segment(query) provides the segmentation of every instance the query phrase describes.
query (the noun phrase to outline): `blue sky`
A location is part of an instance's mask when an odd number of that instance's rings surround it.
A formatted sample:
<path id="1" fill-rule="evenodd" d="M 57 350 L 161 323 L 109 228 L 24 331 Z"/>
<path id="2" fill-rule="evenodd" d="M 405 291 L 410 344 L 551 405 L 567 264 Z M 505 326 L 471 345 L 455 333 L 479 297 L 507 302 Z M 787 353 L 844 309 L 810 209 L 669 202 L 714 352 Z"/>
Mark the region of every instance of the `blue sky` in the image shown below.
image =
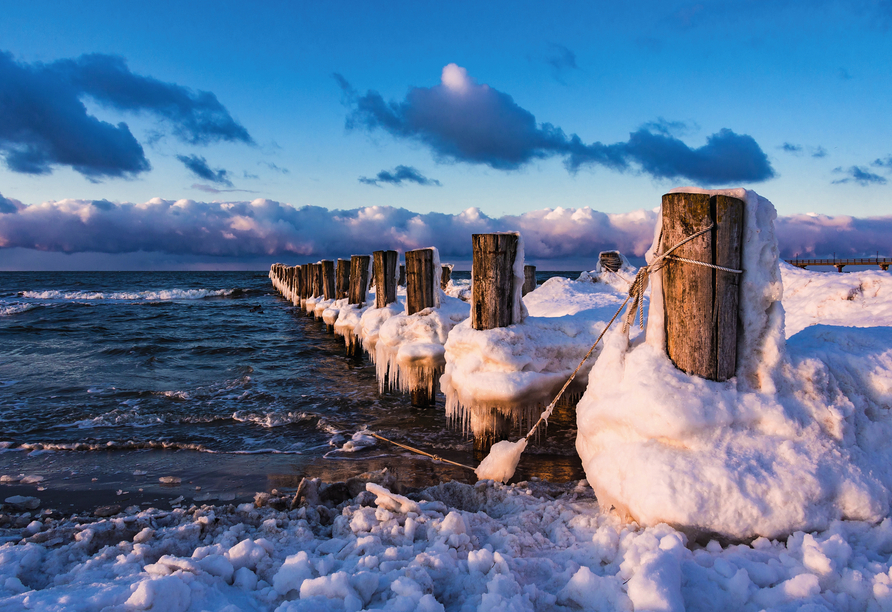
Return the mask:
<path id="1" fill-rule="evenodd" d="M 809 213 L 866 217 L 887 216 L 892 192 L 892 2 L 877 2 L 524 3 L 218 2 L 3 2 L 0 35 L 1 105 L 7 95 L 6 119 L 0 119 L 0 195 L 25 205 L 69 199 L 143 203 L 153 198 L 240 201 L 264 198 L 291 205 L 341 209 L 386 206 L 453 215 L 474 206 L 492 219 L 564 206 L 618 214 L 658 206 L 661 194 L 679 185 L 752 188 L 773 201 L 781 215 Z"/>

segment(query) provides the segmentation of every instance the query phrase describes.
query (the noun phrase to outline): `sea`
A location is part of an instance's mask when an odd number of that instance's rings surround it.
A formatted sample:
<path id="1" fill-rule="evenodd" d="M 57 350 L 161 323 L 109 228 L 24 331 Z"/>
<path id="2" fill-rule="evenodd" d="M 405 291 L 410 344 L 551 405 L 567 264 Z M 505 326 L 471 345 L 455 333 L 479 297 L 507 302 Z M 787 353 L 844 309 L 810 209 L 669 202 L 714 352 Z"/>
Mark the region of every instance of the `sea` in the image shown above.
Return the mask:
<path id="1" fill-rule="evenodd" d="M 381 441 L 369 446 L 348 443 L 357 432 L 368 431 L 469 467 L 478 464 L 470 435 L 446 420 L 443 396 L 432 408 L 413 408 L 407 395 L 379 391 L 374 366 L 368 358 L 348 358 L 342 338 L 328 333 L 324 324 L 297 310 L 274 291 L 266 271 L 250 272 L 0 272 L 0 494 L 45 491 L 74 507 L 79 498 L 104 491 L 106 498 L 142 503 L 177 497 L 199 501 L 248 499 L 260 491 L 295 489 L 304 476 L 335 482 L 366 471 L 389 468 L 405 486 L 425 486 L 447 480 L 476 481 L 472 471 L 431 459 Z M 575 420 L 571 406 L 552 419 L 545 434 L 526 452 L 515 478 L 567 481 L 585 477 L 574 449 Z M 539 273 L 540 282 L 553 275 L 576 277 L 579 272 Z M 455 272 L 455 281 L 468 280 L 469 273 Z"/>

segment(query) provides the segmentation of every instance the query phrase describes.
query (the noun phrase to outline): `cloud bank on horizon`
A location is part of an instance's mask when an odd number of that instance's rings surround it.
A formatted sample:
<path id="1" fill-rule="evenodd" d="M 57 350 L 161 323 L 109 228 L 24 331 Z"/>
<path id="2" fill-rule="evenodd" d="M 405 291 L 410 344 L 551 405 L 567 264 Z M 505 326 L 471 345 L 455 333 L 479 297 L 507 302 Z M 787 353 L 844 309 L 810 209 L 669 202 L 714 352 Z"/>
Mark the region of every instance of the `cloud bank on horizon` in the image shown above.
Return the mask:
<path id="1" fill-rule="evenodd" d="M 92 181 L 115 177 L 130 178 L 152 169 L 142 147 L 124 122 L 113 125 L 89 114 L 82 99 L 89 98 L 101 106 L 124 112 L 149 114 L 164 121 L 178 140 L 191 145 L 206 145 L 223 141 L 255 144 L 248 131 L 234 119 L 212 92 L 198 91 L 131 72 L 123 58 L 104 54 L 87 54 L 74 59 L 65 59 L 47 63 L 18 63 L 10 53 L 0 51 L 0 152 L 8 168 L 15 172 L 38 175 L 51 173 L 56 166 L 67 166 Z"/>
<path id="2" fill-rule="evenodd" d="M 567 135 L 561 128 L 548 123 L 539 123 L 533 114 L 517 105 L 511 96 L 470 78 L 465 69 L 453 63 L 443 68 L 440 85 L 411 88 L 402 102 L 388 102 L 377 92 L 371 90 L 361 96 L 341 74 L 334 75 L 342 89 L 349 112 L 346 122 L 347 129 L 383 130 L 396 138 L 420 142 L 428 147 L 438 161 L 480 164 L 501 170 L 517 169 L 537 159 L 561 157 L 568 171 L 574 172 L 585 166 L 601 166 L 621 172 L 637 169 L 657 179 L 686 179 L 709 187 L 737 182 L 762 182 L 776 175 L 765 153 L 753 138 L 726 128 L 708 137 L 705 145 L 694 149 L 673 136 L 664 124 L 648 124 L 631 133 L 628 141 L 606 145 L 600 142 L 585 144 L 577 134 Z"/>
<path id="3" fill-rule="evenodd" d="M 0 195 L 0 248 L 20 248 L 63 253 L 133 253 L 138 251 L 234 258 L 276 257 L 295 262 L 389 249 L 403 251 L 436 245 L 444 257 L 470 258 L 472 233 L 520 231 L 524 238 L 527 258 L 545 260 L 594 257 L 602 250 L 617 249 L 628 255 L 641 256 L 651 244 L 657 211 L 643 209 L 625 213 L 602 213 L 587 207 L 547 209 L 493 218 L 472 207 L 459 214 L 417 213 L 401 208 L 377 206 L 345 210 L 331 210 L 314 206 L 296 207 L 267 199 L 230 202 L 173 201 L 156 198 L 143 203 L 114 203 L 103 200 L 62 200 L 30 205 Z M 892 216 L 865 218 L 800 214 L 778 217 L 776 227 L 782 256 L 866 256 L 878 252 L 887 257 L 892 233 Z"/>

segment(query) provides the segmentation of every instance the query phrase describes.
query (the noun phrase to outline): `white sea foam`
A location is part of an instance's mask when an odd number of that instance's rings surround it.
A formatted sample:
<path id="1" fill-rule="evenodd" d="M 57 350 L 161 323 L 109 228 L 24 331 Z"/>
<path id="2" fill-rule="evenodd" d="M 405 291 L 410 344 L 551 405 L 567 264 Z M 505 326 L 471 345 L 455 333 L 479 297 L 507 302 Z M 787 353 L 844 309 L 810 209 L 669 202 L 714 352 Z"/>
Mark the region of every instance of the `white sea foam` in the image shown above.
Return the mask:
<path id="1" fill-rule="evenodd" d="M 55 290 L 45 291 L 25 291 L 20 294 L 23 298 L 42 300 L 88 301 L 101 300 L 154 301 L 196 300 L 211 297 L 229 296 L 238 289 L 221 289 L 217 290 L 201 289 L 168 289 L 155 291 L 113 292 L 102 292 L 78 291 L 68 292 Z"/>

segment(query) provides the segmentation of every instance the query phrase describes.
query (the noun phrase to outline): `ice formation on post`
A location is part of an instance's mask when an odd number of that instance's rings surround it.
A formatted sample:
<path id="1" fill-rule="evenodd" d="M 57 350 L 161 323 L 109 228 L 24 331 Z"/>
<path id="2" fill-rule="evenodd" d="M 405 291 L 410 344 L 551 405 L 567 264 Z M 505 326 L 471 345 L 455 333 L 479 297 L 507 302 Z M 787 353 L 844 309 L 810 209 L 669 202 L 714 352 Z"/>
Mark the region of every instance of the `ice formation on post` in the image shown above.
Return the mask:
<path id="1" fill-rule="evenodd" d="M 619 291 L 610 284 L 594 281 L 600 275 L 595 271 L 582 275 L 578 281 L 557 277 L 550 279 L 522 298 L 526 315 L 521 323 L 489 330 L 474 330 L 467 319 L 450 331 L 446 346 L 446 365 L 440 388 L 446 396 L 446 407 L 449 418 L 479 436 L 495 429 L 493 410 L 522 426 L 532 425 L 570 376 L 624 299 L 628 284 Z M 567 400 L 579 396 L 585 390 L 586 376 L 598 351 L 585 364 L 568 392 Z M 523 261 L 519 252 L 515 267 L 515 283 L 523 284 Z M 629 281 L 635 277 L 633 269 L 628 275 Z"/>
<path id="2" fill-rule="evenodd" d="M 416 389 L 428 389 L 432 398 L 445 365 L 445 352 L 444 345 L 450 332 L 454 326 L 469 317 L 470 306 L 461 300 L 447 296 L 440 288 L 441 269 L 437 249 L 433 247 L 434 292 L 437 306 L 425 309 L 411 315 L 402 312 L 387 319 L 378 330 L 374 359 L 379 386 L 382 392 L 388 387 L 406 393 Z"/>
<path id="3" fill-rule="evenodd" d="M 781 276 L 773 224 L 776 214 L 773 204 L 751 191 L 740 189 L 705 193 L 728 195 L 745 201 L 737 377 L 721 383 L 690 376 L 675 368 L 665 353 L 661 274 L 651 275 L 651 297 L 645 342 L 629 341 L 618 327 L 605 336 L 605 345 L 590 374 L 588 389 L 577 407 L 577 448 L 588 478 L 604 508 L 610 506 L 643 525 L 666 523 L 695 533 L 720 533 L 731 538 L 778 537 L 795 531 L 827 528 L 836 519 L 878 520 L 888 513 L 892 480 L 892 418 L 889 414 L 892 386 L 892 336 L 887 329 L 811 328 L 785 342 Z M 646 256 L 650 262 L 659 244 L 659 221 L 653 246 Z"/>

